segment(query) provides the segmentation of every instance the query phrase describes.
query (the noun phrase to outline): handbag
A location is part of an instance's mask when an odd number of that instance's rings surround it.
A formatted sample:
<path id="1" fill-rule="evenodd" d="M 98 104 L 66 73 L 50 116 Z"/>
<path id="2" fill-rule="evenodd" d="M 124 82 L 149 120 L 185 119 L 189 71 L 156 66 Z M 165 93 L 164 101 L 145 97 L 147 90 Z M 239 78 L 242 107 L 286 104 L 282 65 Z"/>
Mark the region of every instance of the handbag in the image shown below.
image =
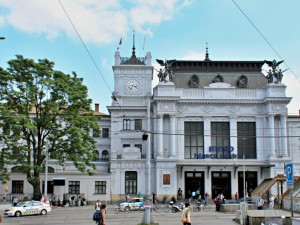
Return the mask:
<path id="1" fill-rule="evenodd" d="M 186 217 L 184 213 L 182 215 L 181 222 L 183 223 L 187 223 L 188 222 L 188 218 Z"/>

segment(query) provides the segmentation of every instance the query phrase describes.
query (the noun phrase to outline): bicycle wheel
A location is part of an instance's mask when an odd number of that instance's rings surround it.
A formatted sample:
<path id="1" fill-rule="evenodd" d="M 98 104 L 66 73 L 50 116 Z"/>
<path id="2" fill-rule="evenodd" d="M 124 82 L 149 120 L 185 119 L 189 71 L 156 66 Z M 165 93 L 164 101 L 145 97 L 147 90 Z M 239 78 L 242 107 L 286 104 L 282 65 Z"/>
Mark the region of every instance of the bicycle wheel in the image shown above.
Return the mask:
<path id="1" fill-rule="evenodd" d="M 163 206 L 163 210 L 166 214 L 167 213 L 170 211 L 170 207 L 169 206 L 165 206 L 164 208 Z"/>
<path id="2" fill-rule="evenodd" d="M 204 204 L 203 209 L 205 212 L 209 211 L 209 208 L 206 204 L 205 206 Z"/>
<path id="3" fill-rule="evenodd" d="M 115 208 L 114 210 L 115 214 L 119 214 L 120 212 L 120 208 Z"/>
<path id="4" fill-rule="evenodd" d="M 160 206 L 156 206 L 155 208 L 157 213 L 160 213 L 162 210 Z"/>
<path id="5" fill-rule="evenodd" d="M 178 210 L 174 207 L 171 208 L 172 213 L 177 213 Z"/>
<path id="6" fill-rule="evenodd" d="M 124 209 L 124 213 L 129 213 L 130 211 L 129 205 L 128 207 L 127 205 Z"/>

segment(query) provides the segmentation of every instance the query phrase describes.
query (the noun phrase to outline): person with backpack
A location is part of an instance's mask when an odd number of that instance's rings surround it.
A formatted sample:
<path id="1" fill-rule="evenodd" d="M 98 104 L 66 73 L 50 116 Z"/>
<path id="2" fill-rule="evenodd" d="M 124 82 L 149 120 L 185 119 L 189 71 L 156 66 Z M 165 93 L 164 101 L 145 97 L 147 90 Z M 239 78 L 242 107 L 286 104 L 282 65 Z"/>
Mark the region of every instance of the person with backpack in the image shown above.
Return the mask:
<path id="1" fill-rule="evenodd" d="M 99 225 L 106 225 L 105 220 L 105 215 L 106 205 L 102 205 L 102 206 L 101 210 L 97 210 L 94 214 L 93 217 L 93 221 L 96 221 L 96 224 Z"/>

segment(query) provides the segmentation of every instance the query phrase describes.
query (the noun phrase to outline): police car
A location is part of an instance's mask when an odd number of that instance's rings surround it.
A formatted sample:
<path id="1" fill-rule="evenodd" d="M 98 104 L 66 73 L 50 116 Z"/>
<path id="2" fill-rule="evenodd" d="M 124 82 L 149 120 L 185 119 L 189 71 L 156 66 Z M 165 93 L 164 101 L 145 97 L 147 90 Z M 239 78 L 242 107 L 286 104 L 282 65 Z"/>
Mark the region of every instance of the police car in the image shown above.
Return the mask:
<path id="1" fill-rule="evenodd" d="M 143 207 L 143 198 L 134 198 L 130 200 L 131 201 L 120 203 L 119 206 L 120 206 L 122 210 L 137 210 L 141 208 L 139 207 Z"/>
<path id="2" fill-rule="evenodd" d="M 45 203 L 38 201 L 27 201 L 21 203 L 16 206 L 14 206 L 5 210 L 4 215 L 20 217 L 18 216 L 29 215 L 39 214 L 44 215 L 51 211 L 51 209 L 50 204 Z"/>

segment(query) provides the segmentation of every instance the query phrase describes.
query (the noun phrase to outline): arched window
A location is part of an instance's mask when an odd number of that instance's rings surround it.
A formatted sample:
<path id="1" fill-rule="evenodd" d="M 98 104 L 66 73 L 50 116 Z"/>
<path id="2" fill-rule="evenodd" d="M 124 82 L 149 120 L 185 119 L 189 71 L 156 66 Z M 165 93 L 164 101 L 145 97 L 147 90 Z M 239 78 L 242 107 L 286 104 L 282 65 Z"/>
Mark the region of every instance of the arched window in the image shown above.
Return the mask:
<path id="1" fill-rule="evenodd" d="M 108 151 L 106 150 L 105 149 L 102 153 L 102 161 L 108 161 L 109 160 Z"/>
<path id="2" fill-rule="evenodd" d="M 93 160 L 94 161 L 99 161 L 99 151 L 97 150 L 95 150 L 94 153 L 96 155 Z"/>
<path id="3" fill-rule="evenodd" d="M 11 168 L 11 173 L 22 173 L 21 167 L 20 166 L 16 166 Z"/>

